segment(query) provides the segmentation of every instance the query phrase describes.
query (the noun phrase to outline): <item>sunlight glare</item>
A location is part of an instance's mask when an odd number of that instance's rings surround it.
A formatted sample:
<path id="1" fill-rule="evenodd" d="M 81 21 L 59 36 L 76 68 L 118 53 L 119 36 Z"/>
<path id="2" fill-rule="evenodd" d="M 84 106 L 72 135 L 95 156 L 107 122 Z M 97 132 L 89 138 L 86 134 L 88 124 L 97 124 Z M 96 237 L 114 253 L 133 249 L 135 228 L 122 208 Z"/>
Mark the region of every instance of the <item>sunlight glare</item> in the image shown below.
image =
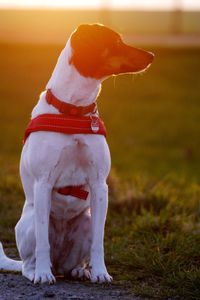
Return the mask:
<path id="1" fill-rule="evenodd" d="M 165 0 L 161 1 L 155 0 L 107 0 L 75 0 L 71 1 L 63 0 L 42 0 L 44 1 L 38 0 L 0 0 L 0 7 L 4 7 L 4 8 L 8 7 L 23 8 L 46 8 L 50 9 L 57 8 L 71 8 L 80 9 L 84 8 L 95 9 L 105 7 L 115 9 L 145 9 L 150 10 L 171 9 L 177 6 L 183 9 L 188 9 L 193 10 L 200 9 L 200 0 Z"/>

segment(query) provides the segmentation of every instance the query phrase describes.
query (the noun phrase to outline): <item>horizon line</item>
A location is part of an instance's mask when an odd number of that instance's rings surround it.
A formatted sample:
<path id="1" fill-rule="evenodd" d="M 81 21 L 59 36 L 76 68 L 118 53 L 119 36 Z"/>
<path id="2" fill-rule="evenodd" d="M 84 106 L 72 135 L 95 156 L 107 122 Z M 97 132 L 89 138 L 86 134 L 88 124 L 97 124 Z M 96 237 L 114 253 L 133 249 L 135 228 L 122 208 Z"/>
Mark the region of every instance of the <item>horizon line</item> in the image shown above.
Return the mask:
<path id="1" fill-rule="evenodd" d="M 176 10 L 194 12 L 200 12 L 200 7 L 195 8 L 191 7 L 192 8 L 184 7 L 179 7 L 181 8 L 173 7 L 145 7 L 147 8 L 140 6 L 128 5 L 124 7 L 118 6 L 105 6 L 101 5 L 93 6 L 90 5 L 86 6 L 75 6 L 59 5 L 55 6 L 37 5 L 4 5 L 0 4 L 0 10 L 51 10 L 101 10 L 108 10 L 113 11 L 117 10 L 120 11 L 125 11 L 129 10 L 134 11 L 172 11 Z"/>

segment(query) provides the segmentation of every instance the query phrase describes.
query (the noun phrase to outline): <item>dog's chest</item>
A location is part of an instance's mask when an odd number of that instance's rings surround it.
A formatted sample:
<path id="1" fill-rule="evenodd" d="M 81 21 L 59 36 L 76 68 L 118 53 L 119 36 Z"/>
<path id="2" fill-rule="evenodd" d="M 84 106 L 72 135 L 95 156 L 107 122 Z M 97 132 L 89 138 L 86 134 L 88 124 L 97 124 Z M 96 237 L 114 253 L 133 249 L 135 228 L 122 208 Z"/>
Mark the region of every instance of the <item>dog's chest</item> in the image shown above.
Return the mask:
<path id="1" fill-rule="evenodd" d="M 88 184 L 90 185 L 102 178 L 106 178 L 110 169 L 110 152 L 105 137 L 101 135 L 81 134 L 69 135 L 53 132 L 47 132 L 37 131 L 39 132 L 32 133 L 25 145 L 23 149 L 21 160 L 21 164 L 34 175 L 33 179 L 43 178 L 42 180 L 51 184 L 53 189 L 62 188 L 68 186 L 76 186 Z"/>
<path id="2" fill-rule="evenodd" d="M 77 136 L 70 138 L 70 142 L 67 146 L 65 145 L 60 152 L 59 158 L 56 167 L 55 172 L 56 180 L 55 184 L 55 188 L 58 188 L 68 186 L 77 186 L 82 185 L 85 190 L 89 191 L 87 184 L 93 163 L 93 157 L 91 154 L 91 146 L 85 142 L 85 137 Z M 71 219 L 82 212 L 84 210 L 89 207 L 90 203 L 90 199 L 89 195 L 87 201 L 69 196 L 65 196 L 54 193 L 53 196 L 52 209 L 52 213 L 56 218 L 60 218 Z"/>
<path id="3" fill-rule="evenodd" d="M 87 143 L 87 138 L 84 136 L 73 136 L 67 145 L 63 145 L 59 155 L 55 170 L 56 181 L 55 182 L 55 187 L 63 187 L 67 185 L 77 186 L 80 185 L 84 185 L 88 183 L 90 177 L 95 165 L 95 157 L 96 153 L 94 153 L 95 149 L 91 145 Z"/>
<path id="4" fill-rule="evenodd" d="M 55 184 L 55 185 L 60 187 L 68 185 L 80 185 L 85 183 L 87 176 L 88 172 L 88 168 L 90 167 L 91 162 L 89 156 L 89 151 L 88 146 L 84 145 L 78 138 L 74 138 L 71 143 L 71 144 L 68 145 L 63 147 L 60 153 L 56 168 L 57 178 Z"/>

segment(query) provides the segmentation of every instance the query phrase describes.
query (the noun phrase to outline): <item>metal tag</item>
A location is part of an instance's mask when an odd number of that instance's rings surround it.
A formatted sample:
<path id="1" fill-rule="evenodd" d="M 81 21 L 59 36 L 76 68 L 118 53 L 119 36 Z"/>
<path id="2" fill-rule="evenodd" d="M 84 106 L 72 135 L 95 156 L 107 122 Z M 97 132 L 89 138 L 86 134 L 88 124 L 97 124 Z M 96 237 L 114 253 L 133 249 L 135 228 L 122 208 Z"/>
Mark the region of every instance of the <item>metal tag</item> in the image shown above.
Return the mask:
<path id="1" fill-rule="evenodd" d="M 99 119 L 96 117 L 92 117 L 91 120 L 91 128 L 94 133 L 97 133 L 99 130 Z"/>

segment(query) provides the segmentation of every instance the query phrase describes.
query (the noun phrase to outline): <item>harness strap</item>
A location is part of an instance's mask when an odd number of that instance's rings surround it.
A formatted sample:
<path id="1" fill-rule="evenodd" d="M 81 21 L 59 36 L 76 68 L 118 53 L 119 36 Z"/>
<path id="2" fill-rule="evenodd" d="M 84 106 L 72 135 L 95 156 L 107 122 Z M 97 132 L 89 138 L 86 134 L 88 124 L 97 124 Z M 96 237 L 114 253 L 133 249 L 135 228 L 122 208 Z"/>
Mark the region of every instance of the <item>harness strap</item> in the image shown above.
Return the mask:
<path id="1" fill-rule="evenodd" d="M 83 189 L 83 186 L 68 186 L 61 188 L 57 189 L 57 192 L 60 194 L 64 195 L 68 195 L 73 196 L 82 200 L 87 200 L 87 198 L 89 193 Z"/>
<path id="2" fill-rule="evenodd" d="M 31 120 L 27 127 L 25 131 L 24 140 L 24 144 L 29 135 L 33 132 L 42 131 L 57 132 L 67 134 L 97 134 L 106 136 L 106 130 L 105 126 L 103 122 L 100 118 L 95 117 L 95 123 L 98 123 L 97 130 L 93 128 L 93 124 L 94 122 L 93 118 L 89 117 L 78 117 L 80 118 L 67 117 L 66 115 L 48 114 L 42 114 Z"/>
<path id="3" fill-rule="evenodd" d="M 46 93 L 46 100 L 48 104 L 52 105 L 59 110 L 60 113 L 73 116 L 83 116 L 90 113 L 94 113 L 96 111 L 97 107 L 96 102 L 93 103 L 87 106 L 78 106 L 64 102 L 55 97 L 51 91 L 51 89 L 48 89 Z"/>

